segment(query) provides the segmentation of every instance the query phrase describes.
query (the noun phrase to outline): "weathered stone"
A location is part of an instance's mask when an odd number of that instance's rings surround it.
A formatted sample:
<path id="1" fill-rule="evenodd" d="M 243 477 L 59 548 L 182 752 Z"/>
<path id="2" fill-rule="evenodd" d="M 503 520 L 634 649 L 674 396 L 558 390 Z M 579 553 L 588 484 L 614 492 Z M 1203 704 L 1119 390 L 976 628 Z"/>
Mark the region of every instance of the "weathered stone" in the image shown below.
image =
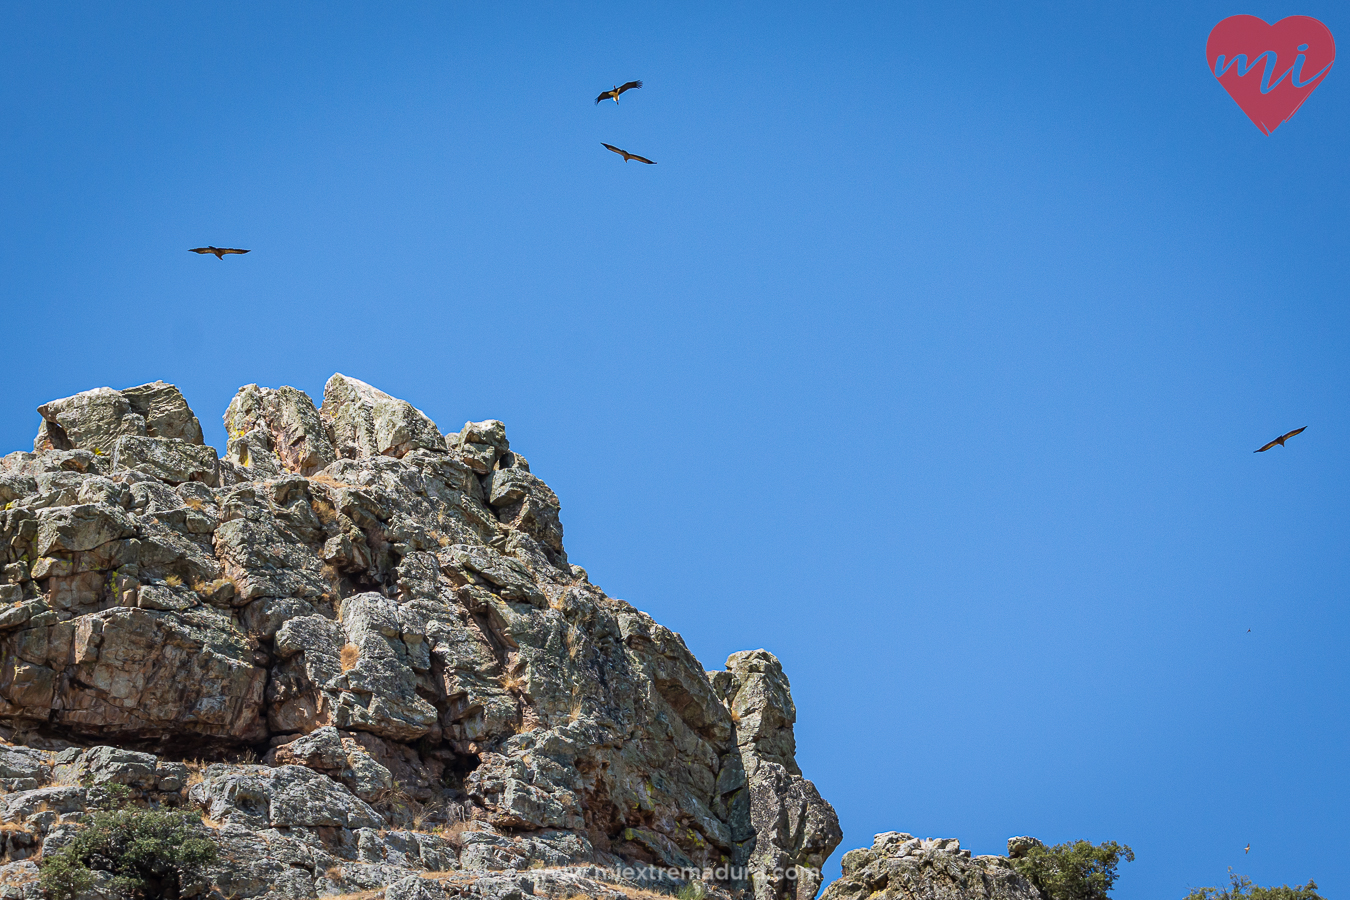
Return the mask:
<path id="1" fill-rule="evenodd" d="M 471 572 L 482 577 L 497 588 L 505 599 L 526 601 L 541 608 L 548 606 L 546 597 L 534 582 L 529 570 L 518 561 L 502 555 L 491 548 L 483 545 L 456 544 L 448 548 L 443 554 L 448 564 Z"/>
<path id="2" fill-rule="evenodd" d="M 1036 838 L 1028 836 L 1014 836 L 1007 839 L 1007 856 L 1012 859 L 1025 858 L 1033 848 L 1046 846 L 1043 842 Z"/>
<path id="3" fill-rule="evenodd" d="M 795 741 L 792 728 L 796 715 L 787 680 L 777 659 L 765 650 L 734 653 L 727 660 L 726 671 L 710 675 L 711 685 L 737 719 L 736 738 L 748 788 L 748 821 L 756 837 L 753 848 L 738 847 L 737 858 L 750 849 L 746 862 L 752 874 L 753 893 L 758 900 L 810 900 L 821 886 L 820 868 L 843 837 L 833 808 L 821 798 L 812 783 L 803 779 L 795 761 Z M 729 809 L 735 819 L 735 803 Z M 796 877 L 786 877 L 790 869 Z"/>
<path id="4" fill-rule="evenodd" d="M 207 867 L 207 884 L 214 887 L 220 896 L 236 898 L 267 898 L 271 900 L 310 900 L 315 897 L 315 880 L 325 854 L 307 845 L 299 838 L 268 828 L 254 830 L 242 824 L 224 823 L 211 836 L 220 849 L 217 859 Z"/>
<path id="5" fill-rule="evenodd" d="M 872 848 L 850 850 L 843 858 L 843 876 L 824 891 L 820 900 L 1043 900 L 1042 894 L 1003 857 L 983 856 L 972 858 L 968 850 L 962 850 L 955 839 L 917 839 L 906 833 L 888 832 L 876 835 Z"/>
<path id="6" fill-rule="evenodd" d="M 0 779 L 30 779 L 39 784 L 44 783 L 51 777 L 51 763 L 46 753 L 29 748 L 0 746 Z"/>
<path id="7" fill-rule="evenodd" d="M 26 624 L 34 615 L 45 611 L 49 608 L 47 603 L 41 600 L 32 600 L 25 602 L 18 602 L 0 612 L 0 631 L 10 630 Z M 18 586 L 11 586 L 17 589 Z"/>
<path id="8" fill-rule="evenodd" d="M 157 767 L 159 761 L 155 755 L 126 750 L 110 746 L 98 746 L 86 751 L 77 764 L 77 772 L 81 782 L 89 786 L 110 782 L 144 788 L 154 788 L 158 781 Z"/>
<path id="9" fill-rule="evenodd" d="M 447 896 L 445 889 L 442 885 L 419 876 L 413 875 L 402 879 L 390 885 L 387 889 L 385 895 L 385 900 L 446 900 Z"/>
<path id="10" fill-rule="evenodd" d="M 412 406 L 341 375 L 330 380 L 322 412 L 294 389 L 242 388 L 229 407 L 227 460 L 198 443 L 195 420 L 173 387 L 159 383 L 55 404 L 38 451 L 0 459 L 0 587 L 0 735 L 42 733 L 44 742 L 100 740 L 105 747 L 14 758 L 0 748 L 0 790 L 40 794 L 46 784 L 121 782 L 152 803 L 179 804 L 185 787 L 221 844 L 222 856 L 185 894 L 267 900 L 379 889 L 508 900 L 576 894 L 622 900 L 624 890 L 554 866 L 639 864 L 752 867 L 752 878 L 688 888 L 716 900 L 750 887 L 758 900 L 807 900 L 839 835 L 834 813 L 795 766 L 792 698 L 778 662 L 764 650 L 735 654 L 724 672 L 708 675 L 676 634 L 624 602 L 607 598 L 565 554 L 558 498 L 510 446 L 500 421 L 475 422 L 445 438 Z M 80 790 L 14 806 L 53 849 L 72 838 L 91 799 Z M 407 877 L 458 866 L 470 876 L 451 888 Z M 264 760 L 214 764 L 204 772 L 180 759 Z M 923 853 L 966 854 L 935 844 Z M 801 878 L 771 878 L 776 866 Z"/>
<path id="11" fill-rule="evenodd" d="M 147 436 L 156 438 L 179 439 L 191 444 L 199 445 L 203 443 L 203 434 L 198 420 L 177 388 L 162 381 L 120 390 L 121 394 L 128 402 L 133 411 L 143 417 Z"/>
<path id="12" fill-rule="evenodd" d="M 437 710 L 416 694 L 417 677 L 409 665 L 407 645 L 401 640 L 402 631 L 396 604 L 379 594 L 363 593 L 342 601 L 341 613 L 348 646 L 356 649 L 355 657 L 336 685 L 342 689 L 336 699 L 335 724 L 341 728 L 361 730 L 398 740 L 412 740 L 428 733 L 438 720 Z"/>
<path id="13" fill-rule="evenodd" d="M 191 788 L 189 796 L 212 819 L 256 826 L 263 824 L 273 828 L 322 827 L 352 828 L 381 826 L 384 822 L 377 813 L 343 786 L 324 775 L 301 766 L 285 765 L 274 768 L 255 766 L 229 767 L 213 764 L 206 773 L 203 781 Z"/>
<path id="14" fill-rule="evenodd" d="M 44 421 L 34 444 L 35 452 L 46 450 L 86 450 L 107 454 L 111 452 L 117 440 L 123 436 L 143 436 L 147 433 L 144 417 L 134 412 L 128 400 L 117 391 L 105 387 L 86 391 L 76 395 L 44 404 L 37 409 Z"/>
<path id="15" fill-rule="evenodd" d="M 113 472 L 134 471 L 143 473 L 175 486 L 185 482 L 198 482 L 215 487 L 219 482 L 219 463 L 214 449 L 177 438 L 164 438 L 128 436 L 118 439 L 113 448 L 112 457 Z"/>
<path id="16" fill-rule="evenodd" d="M 312 547 L 288 537 L 273 518 L 256 521 L 246 518 L 239 518 L 224 523 L 215 532 L 215 548 L 227 575 L 235 585 L 237 602 L 244 603 L 263 597 L 291 597 L 305 599 L 320 597 L 332 589 L 322 572 L 322 564 Z"/>
<path id="17" fill-rule="evenodd" d="M 481 422 L 467 422 L 458 434 L 447 437 L 447 446 L 457 453 L 476 473 L 485 474 L 493 470 L 498 459 L 509 450 L 504 424 L 497 420 L 488 420 Z"/>
<path id="18" fill-rule="evenodd" d="M 225 413 L 225 424 L 229 437 L 227 457 L 241 466 L 261 469 L 265 475 L 277 474 L 281 469 L 308 476 L 322 469 L 337 458 L 329 428 L 308 395 L 292 387 L 284 386 L 276 390 L 249 385 L 240 389 Z M 275 460 L 275 464 L 269 464 L 264 455 Z"/>
<path id="19" fill-rule="evenodd" d="M 0 715 L 21 714 L 40 718 L 75 733 L 155 740 L 188 734 L 254 741 L 260 736 L 265 670 L 254 665 L 246 645 L 204 610 L 183 614 L 116 608 L 81 617 L 73 623 L 5 635 L 0 643 Z M 31 633 L 42 633 L 43 666 L 20 660 L 29 654 L 23 643 Z M 52 665 L 66 673 L 59 683 Z"/>
<path id="20" fill-rule="evenodd" d="M 17 500 L 21 500 L 37 493 L 38 489 L 36 480 L 31 475 L 11 474 L 0 474 L 0 509 Z"/>
<path id="21" fill-rule="evenodd" d="M 41 510 L 38 515 L 35 549 L 38 555 L 45 557 L 57 552 L 70 552 L 91 550 L 112 541 L 137 535 L 137 523 L 121 508 L 100 504 L 82 504 Z"/>
<path id="22" fill-rule="evenodd" d="M 335 442 L 339 448 L 350 448 L 355 455 L 364 456 L 380 455 L 400 457 L 417 448 L 443 449 L 444 441 L 434 422 L 406 401 L 399 400 L 361 381 L 336 373 L 326 383 L 322 411 L 332 422 Z"/>

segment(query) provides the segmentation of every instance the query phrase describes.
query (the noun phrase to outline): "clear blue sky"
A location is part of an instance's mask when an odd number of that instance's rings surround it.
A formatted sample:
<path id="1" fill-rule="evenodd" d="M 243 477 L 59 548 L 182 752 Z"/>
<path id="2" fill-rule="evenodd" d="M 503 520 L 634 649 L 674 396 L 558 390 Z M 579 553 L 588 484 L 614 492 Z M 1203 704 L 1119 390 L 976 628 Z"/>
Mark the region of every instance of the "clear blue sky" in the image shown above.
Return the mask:
<path id="1" fill-rule="evenodd" d="M 1222 881 L 1228 865 L 1264 884 L 1316 880 L 1330 897 L 1350 896 L 1348 591 L 1350 73 L 1336 68 L 1291 121 L 1263 137 L 1206 71 L 1209 28 L 1229 14 L 1317 16 L 1350 47 L 1348 7 L 1324 1 L 1259 3 L 866 4 L 361 4 L 0 5 L 0 448 L 30 448 L 40 403 L 99 385 L 122 387 L 163 377 L 181 386 L 219 448 L 224 407 L 240 384 L 293 385 L 314 394 L 338 370 L 417 403 L 445 430 L 493 416 L 561 497 L 569 553 L 600 585 L 678 630 L 709 669 L 734 650 L 764 646 L 781 656 L 795 688 L 800 763 L 841 815 L 847 851 L 884 829 L 958 838 L 977 853 L 1000 852 L 1010 834 L 1129 842 L 1139 859 L 1123 868 L 1116 897 L 1153 900 Z M 205 243 L 254 249 L 224 262 L 184 252 Z M 647 86 L 597 109 L 595 94 L 630 78 Z M 1267 439 L 1305 424 L 1287 448 L 1252 454 Z M 601 141 L 656 159 L 656 167 L 621 162 Z"/>

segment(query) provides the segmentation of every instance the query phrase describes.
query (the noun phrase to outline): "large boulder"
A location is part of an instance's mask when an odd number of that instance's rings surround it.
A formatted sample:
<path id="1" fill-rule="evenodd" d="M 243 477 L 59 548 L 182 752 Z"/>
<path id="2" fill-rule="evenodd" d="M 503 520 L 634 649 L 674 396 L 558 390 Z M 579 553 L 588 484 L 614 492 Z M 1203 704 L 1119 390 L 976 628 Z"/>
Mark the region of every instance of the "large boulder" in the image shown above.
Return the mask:
<path id="1" fill-rule="evenodd" d="M 227 409 L 224 419 L 228 435 L 227 458 L 241 466 L 256 469 L 268 475 L 279 474 L 282 470 L 309 476 L 335 461 L 336 455 L 330 429 L 308 395 L 287 385 L 275 390 L 248 384 L 239 390 Z"/>
<path id="2" fill-rule="evenodd" d="M 335 442 L 344 455 L 368 456 L 379 455 L 401 457 L 410 451 L 421 448 L 440 449 L 445 446 L 444 439 L 433 421 L 409 403 L 395 398 L 363 382 L 338 373 L 331 376 L 325 387 L 322 412 L 332 423 Z"/>
<path id="3" fill-rule="evenodd" d="M 827 887 L 820 900 L 1045 900 L 1033 884 L 1015 870 L 1008 858 L 994 855 L 972 857 L 970 851 L 961 848 L 958 840 L 935 838 L 920 839 L 906 833 L 887 832 L 876 835 L 872 847 L 850 850 L 842 859 L 842 877 Z"/>
<path id="4" fill-rule="evenodd" d="M 198 445 L 203 444 L 203 433 L 199 422 L 179 390 L 173 385 L 160 381 L 121 390 L 122 396 L 127 400 L 133 411 L 144 418 L 147 435 L 151 437 L 182 440 L 189 444 Z"/>
<path id="5" fill-rule="evenodd" d="M 384 821 L 371 807 L 352 794 L 344 786 L 322 774 L 301 766 L 283 765 L 278 767 L 213 765 L 205 772 L 203 780 L 191 788 L 189 796 L 212 819 L 243 824 L 266 824 L 273 828 L 317 827 L 359 828 L 384 826 Z"/>
<path id="6" fill-rule="evenodd" d="M 202 445 L 203 437 L 199 422 L 176 387 L 161 381 L 117 391 L 106 387 L 98 388 L 44 404 L 37 409 L 43 420 L 34 443 L 34 450 L 85 450 L 109 455 L 121 437 L 148 437 L 181 440 L 191 445 Z"/>
<path id="7" fill-rule="evenodd" d="M 459 454 L 472 469 L 480 474 L 485 474 L 493 470 L 498 460 L 508 453 L 509 447 L 504 424 L 498 420 L 488 420 L 481 422 L 467 422 L 458 434 L 447 436 L 448 447 Z"/>
<path id="8" fill-rule="evenodd" d="M 124 436 L 143 436 L 147 434 L 145 418 L 132 410 L 131 404 L 120 392 L 104 387 L 83 392 L 70 397 L 48 402 L 37 409 L 43 420 L 34 443 L 34 451 L 83 449 L 103 454 L 110 453 L 117 440 Z"/>

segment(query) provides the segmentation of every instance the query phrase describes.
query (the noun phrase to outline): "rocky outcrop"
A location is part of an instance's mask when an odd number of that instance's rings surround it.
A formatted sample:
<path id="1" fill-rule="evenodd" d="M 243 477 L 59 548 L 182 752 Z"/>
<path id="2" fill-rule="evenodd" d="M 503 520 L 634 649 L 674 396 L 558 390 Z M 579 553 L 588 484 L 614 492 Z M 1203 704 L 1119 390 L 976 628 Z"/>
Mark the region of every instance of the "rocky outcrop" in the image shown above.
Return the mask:
<path id="1" fill-rule="evenodd" d="M 38 409 L 43 421 L 34 444 L 34 451 L 80 449 L 102 454 L 110 453 L 122 437 L 142 437 L 181 441 L 190 445 L 202 445 L 203 437 L 199 422 L 176 387 L 160 381 L 120 391 L 100 388 L 45 404 Z"/>
<path id="2" fill-rule="evenodd" d="M 432 421 L 408 402 L 394 398 L 363 382 L 336 373 L 325 386 L 323 410 L 332 425 L 334 440 L 343 452 L 359 456 L 386 455 L 401 458 L 409 452 L 418 449 L 443 449 L 445 440 Z"/>
<path id="3" fill-rule="evenodd" d="M 322 417 L 310 398 L 302 392 L 287 386 L 275 390 L 249 385 L 240 389 L 225 412 L 224 420 L 228 436 L 226 457 L 237 465 L 254 470 L 254 477 L 275 477 L 287 471 L 307 476 L 318 472 L 336 459 L 332 427 Z"/>
<path id="4" fill-rule="evenodd" d="M 820 900 L 1044 900 L 1039 890 L 1014 869 L 1008 857 L 989 855 L 972 857 L 970 851 L 961 849 L 958 840 L 934 838 L 918 839 L 907 833 L 889 832 L 876 835 L 871 848 L 850 850 L 842 859 L 842 877 L 828 886 Z"/>
<path id="5" fill-rule="evenodd" d="M 320 407 L 295 388 L 243 387 L 224 414 L 229 440 L 223 460 L 201 442 L 200 426 L 175 388 L 162 382 L 122 391 L 103 388 L 44 405 L 35 450 L 0 459 L 0 726 L 0 820 L 13 825 L 5 852 L 20 882 L 36 850 L 68 839 L 95 786 L 109 780 L 132 787 L 139 802 L 198 808 L 224 850 L 207 888 L 229 897 L 302 897 L 387 887 L 391 896 L 526 890 L 487 872 L 548 870 L 535 884 L 581 884 L 575 866 L 630 872 L 638 885 L 673 867 L 717 890 L 750 891 L 757 900 L 811 900 L 820 884 L 820 869 L 841 837 L 835 814 L 795 764 L 794 707 L 782 666 L 764 649 L 732 655 L 723 671 L 706 673 L 676 634 L 625 602 L 608 597 L 566 558 L 558 498 L 509 444 L 502 422 L 469 423 L 447 437 L 419 410 L 351 377 L 334 375 Z M 427 871 L 463 873 L 468 880 L 405 881 Z"/>
<path id="6" fill-rule="evenodd" d="M 798 900 L 812 900 L 820 886 L 820 868 L 843 837 L 832 808 L 821 798 L 812 783 L 804 779 L 796 763 L 793 727 L 796 717 L 789 684 L 778 660 L 765 650 L 735 653 L 727 660 L 726 671 L 711 675 L 713 690 L 733 716 L 741 769 L 726 772 L 727 784 L 744 779 L 749 797 L 748 821 L 734 820 L 738 834 L 754 834 L 754 842 L 743 847 L 748 853 L 739 858 L 752 874 L 755 897 L 794 897 Z"/>

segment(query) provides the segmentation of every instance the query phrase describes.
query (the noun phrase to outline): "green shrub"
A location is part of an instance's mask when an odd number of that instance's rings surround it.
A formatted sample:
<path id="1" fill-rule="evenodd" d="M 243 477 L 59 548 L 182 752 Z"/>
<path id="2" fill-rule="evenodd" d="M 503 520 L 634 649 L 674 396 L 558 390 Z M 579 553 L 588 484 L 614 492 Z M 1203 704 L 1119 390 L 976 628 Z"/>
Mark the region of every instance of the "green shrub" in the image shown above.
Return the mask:
<path id="1" fill-rule="evenodd" d="M 72 840 L 58 851 L 44 855 L 39 865 L 41 887 L 54 900 L 65 900 L 95 885 L 97 871 L 113 875 L 111 886 L 116 895 L 132 898 L 177 898 L 184 877 L 196 875 L 202 865 L 217 857 L 217 845 L 205 836 L 198 817 L 186 812 L 166 809 L 148 809 L 128 805 L 129 790 L 103 790 L 102 808 L 94 811 Z"/>
<path id="2" fill-rule="evenodd" d="M 1230 886 L 1226 889 L 1215 887 L 1194 889 L 1184 900 L 1251 900 L 1326 900 L 1316 893 L 1317 885 L 1310 879 L 1306 885 L 1291 887 L 1284 885 L 1277 887 L 1267 888 L 1254 885 L 1248 878 L 1233 873 L 1230 866 L 1229 871 Z"/>
<path id="3" fill-rule="evenodd" d="M 1108 841 L 1096 847 L 1084 839 L 1048 847 L 1041 845 L 1030 848 L 1023 857 L 1011 860 L 1012 865 L 1050 900 L 1105 900 L 1117 877 L 1116 867 L 1121 860 L 1134 861 L 1134 852 L 1127 846 Z"/>

